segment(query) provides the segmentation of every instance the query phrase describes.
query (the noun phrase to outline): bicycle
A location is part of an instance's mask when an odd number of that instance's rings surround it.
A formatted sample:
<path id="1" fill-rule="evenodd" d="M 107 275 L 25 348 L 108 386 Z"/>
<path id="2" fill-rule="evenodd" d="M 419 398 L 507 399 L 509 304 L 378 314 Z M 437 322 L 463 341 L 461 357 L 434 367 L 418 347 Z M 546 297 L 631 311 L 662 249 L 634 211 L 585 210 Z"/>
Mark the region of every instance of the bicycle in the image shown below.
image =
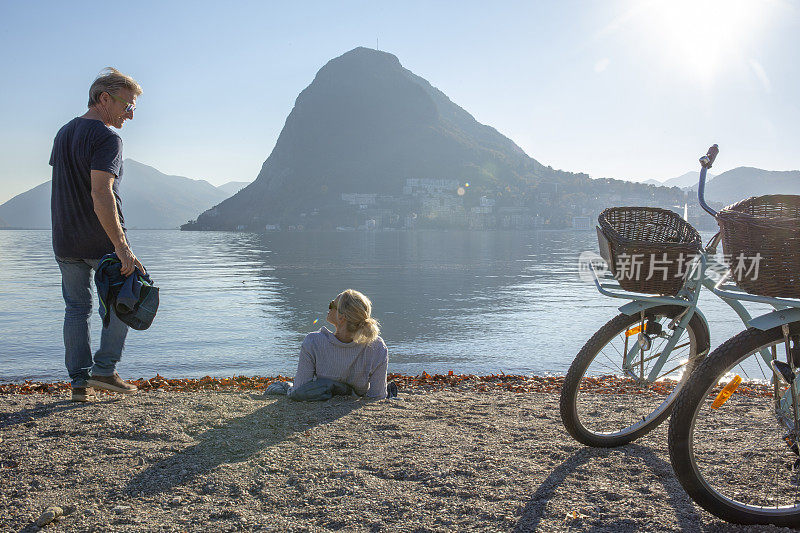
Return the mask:
<path id="1" fill-rule="evenodd" d="M 710 270 L 727 271 L 727 266 L 715 259 L 720 237 L 718 233 L 705 248 L 697 246 L 695 255 L 688 264 L 685 278 L 679 278 L 672 286 L 675 294 L 663 294 L 668 290 L 657 283 L 647 292 L 661 292 L 657 295 L 631 293 L 629 289 L 637 287 L 609 273 L 601 278 L 594 263 L 588 263 L 597 289 L 604 296 L 632 300 L 619 308 L 621 314 L 610 320 L 589 339 L 577 355 L 566 374 L 560 397 L 560 411 L 563 424 L 572 437 L 585 445 L 597 447 L 612 447 L 626 444 L 650 432 L 669 416 L 675 401 L 694 370 L 706 356 L 711 345 L 708 323 L 698 306 L 698 300 L 703 288 L 713 289 L 717 283 L 709 274 Z M 602 257 L 613 271 L 615 243 L 609 241 L 608 233 L 598 226 L 598 239 Z M 699 188 L 701 203 L 706 174 L 719 150 L 714 144 L 702 160 Z M 738 299 L 718 294 L 737 314 L 745 325 L 753 318 Z M 638 214 L 656 210 L 659 217 L 667 216 L 671 212 L 649 208 L 631 208 L 635 227 Z M 669 247 L 672 243 L 664 242 L 655 246 Z M 646 236 L 639 243 L 651 244 Z M 639 235 L 641 228 L 636 226 L 633 233 Z M 646 228 L 650 222 L 646 222 L 638 225 Z"/>
<path id="2" fill-rule="evenodd" d="M 743 247 L 767 256 L 761 258 L 771 270 L 760 280 L 751 276 L 733 280 L 730 272 L 712 288 L 713 293 L 726 300 L 757 302 L 770 304 L 776 310 L 747 321 L 748 328 L 722 344 L 694 370 L 676 399 L 669 429 L 669 451 L 674 471 L 689 496 L 709 512 L 728 521 L 744 524 L 770 524 L 789 527 L 800 527 L 800 355 L 800 260 L 800 197 L 774 196 L 749 199 L 774 204 L 768 217 L 743 218 L 743 222 L 753 226 L 755 233 Z M 701 188 L 699 195 L 701 206 L 723 224 L 720 214 L 706 206 Z M 776 204 L 783 217 L 775 220 Z"/>

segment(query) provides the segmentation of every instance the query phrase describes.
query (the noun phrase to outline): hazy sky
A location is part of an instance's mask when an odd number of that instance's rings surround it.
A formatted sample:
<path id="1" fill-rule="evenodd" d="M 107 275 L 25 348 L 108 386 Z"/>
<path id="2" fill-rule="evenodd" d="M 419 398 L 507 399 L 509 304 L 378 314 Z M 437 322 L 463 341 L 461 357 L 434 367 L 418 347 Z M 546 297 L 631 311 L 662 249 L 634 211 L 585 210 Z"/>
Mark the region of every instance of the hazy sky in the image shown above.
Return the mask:
<path id="1" fill-rule="evenodd" d="M 229 180 L 252 181 L 271 151 L 297 96 L 327 61 L 360 45 L 394 53 L 405 67 L 425 78 L 483 123 L 495 127 L 543 164 L 600 177 L 631 179 L 666 179 L 696 168 L 696 160 L 712 142 L 721 144 L 716 173 L 745 164 L 775 170 L 800 169 L 800 4 L 783 0 L 625 0 L 495 2 L 310 2 L 74 2 L 0 0 L 0 96 L 0 203 L 50 178 L 48 160 L 53 137 L 61 125 L 85 111 L 89 86 L 100 69 L 110 64 L 135 77 L 144 88 L 134 119 L 122 129 L 126 155 L 163 171 L 220 184 Z"/>

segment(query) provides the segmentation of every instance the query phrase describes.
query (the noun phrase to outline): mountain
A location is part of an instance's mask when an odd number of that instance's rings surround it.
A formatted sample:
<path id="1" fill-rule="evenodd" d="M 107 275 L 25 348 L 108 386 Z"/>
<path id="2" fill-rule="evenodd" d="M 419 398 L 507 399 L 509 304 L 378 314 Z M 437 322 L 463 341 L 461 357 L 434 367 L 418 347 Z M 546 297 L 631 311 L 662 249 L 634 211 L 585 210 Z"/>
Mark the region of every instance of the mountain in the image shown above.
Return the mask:
<path id="1" fill-rule="evenodd" d="M 51 228 L 50 215 L 51 182 L 47 181 L 12 198 L 0 206 L 0 217 L 6 221 L 7 227 L 32 229 Z"/>
<path id="2" fill-rule="evenodd" d="M 216 187 L 227 194 L 227 196 L 232 196 L 251 183 L 252 182 L 246 181 L 231 181 Z"/>
<path id="3" fill-rule="evenodd" d="M 159 229 L 176 228 L 188 218 L 228 197 L 228 193 L 202 180 L 194 180 L 184 177 L 166 175 L 151 167 L 131 159 L 126 159 L 120 189 L 122 200 L 122 209 L 128 229 Z M 21 228 L 50 228 L 50 208 L 51 182 L 47 181 L 9 200 L 0 206 L 0 217 L 6 221 L 8 227 Z"/>
<path id="4" fill-rule="evenodd" d="M 491 127 L 481 124 L 427 81 L 404 68 L 395 55 L 365 48 L 357 48 L 323 65 L 309 86 L 300 93 L 273 150 L 254 182 L 228 200 L 199 216 L 197 222 L 187 225 L 184 229 L 232 229 L 240 225 L 256 227 L 293 218 L 315 206 L 325 206 L 340 200 L 341 193 L 401 194 L 408 178 L 453 179 L 479 189 L 517 187 L 530 178 L 550 176 L 554 172 L 526 155 L 517 145 Z"/>
<path id="5" fill-rule="evenodd" d="M 186 177 L 165 175 L 156 169 L 128 158 L 125 163 L 125 170 L 120 188 L 120 195 L 123 200 L 122 208 L 128 228 L 177 228 L 190 214 L 219 202 L 229 195 L 203 180 L 194 180 Z"/>
<path id="6" fill-rule="evenodd" d="M 519 146 L 490 126 L 484 125 L 424 79 L 403 67 L 394 54 L 358 47 L 328 62 L 318 71 L 312 83 L 299 94 L 274 147 L 253 183 L 181 227 L 187 230 L 262 230 L 267 226 L 316 228 L 351 227 L 562 227 L 573 224 L 573 216 L 591 216 L 595 210 L 620 199 L 648 205 L 673 205 L 684 196 L 668 189 L 611 180 L 592 180 L 586 175 L 551 169 L 528 156 Z"/>
<path id="7" fill-rule="evenodd" d="M 0 220 L 0 229 L 7 227 L 8 225 L 1 217 Z"/>
<path id="8" fill-rule="evenodd" d="M 726 204 L 730 204 L 751 196 L 758 196 L 770 194 L 791 194 L 800 195 L 800 171 L 771 171 L 750 167 L 738 167 L 718 175 L 708 174 L 707 178 L 705 195 L 707 200 Z M 678 187 L 690 191 L 697 191 L 699 172 L 689 172 L 678 177 L 669 179 L 655 185 Z M 644 183 L 651 183 L 656 180 L 649 180 Z"/>
<path id="9" fill-rule="evenodd" d="M 706 196 L 707 200 L 730 204 L 751 196 L 758 196 L 770 194 L 789 194 L 800 195 L 800 171 L 796 170 L 790 171 L 771 171 L 750 167 L 739 167 L 718 175 L 706 185 Z"/>
<path id="10" fill-rule="evenodd" d="M 643 182 L 643 183 L 653 185 L 667 187 L 678 187 L 682 189 L 686 189 L 688 188 L 696 190 L 699 179 L 699 172 L 695 171 L 688 172 L 680 176 L 661 181 L 650 179 Z M 707 176 L 707 183 L 712 180 L 714 176 L 710 172 Z"/>
<path id="11" fill-rule="evenodd" d="M 691 171 L 679 176 L 665 180 L 661 185 L 667 187 L 692 188 L 696 189 L 699 181 L 699 171 Z M 708 173 L 706 179 L 708 184 L 714 178 L 713 174 Z"/>

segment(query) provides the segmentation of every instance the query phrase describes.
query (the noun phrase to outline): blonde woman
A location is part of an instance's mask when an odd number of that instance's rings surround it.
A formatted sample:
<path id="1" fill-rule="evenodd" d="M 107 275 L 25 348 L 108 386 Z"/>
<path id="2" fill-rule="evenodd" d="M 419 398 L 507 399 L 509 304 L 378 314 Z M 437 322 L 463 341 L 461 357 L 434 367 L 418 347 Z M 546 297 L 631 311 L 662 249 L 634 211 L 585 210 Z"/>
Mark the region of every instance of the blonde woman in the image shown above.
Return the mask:
<path id="1" fill-rule="evenodd" d="M 294 399 L 327 399 L 315 396 L 324 387 L 326 395 L 354 392 L 358 395 L 376 399 L 387 398 L 387 379 L 388 349 L 379 335 L 379 324 L 371 315 L 372 305 L 368 297 L 357 291 L 348 289 L 339 294 L 329 305 L 327 321 L 335 327 L 334 333 L 324 327 L 307 335 L 302 343 L 294 385 L 288 396 Z M 390 396 L 396 395 L 396 386 L 393 382 L 390 387 Z"/>

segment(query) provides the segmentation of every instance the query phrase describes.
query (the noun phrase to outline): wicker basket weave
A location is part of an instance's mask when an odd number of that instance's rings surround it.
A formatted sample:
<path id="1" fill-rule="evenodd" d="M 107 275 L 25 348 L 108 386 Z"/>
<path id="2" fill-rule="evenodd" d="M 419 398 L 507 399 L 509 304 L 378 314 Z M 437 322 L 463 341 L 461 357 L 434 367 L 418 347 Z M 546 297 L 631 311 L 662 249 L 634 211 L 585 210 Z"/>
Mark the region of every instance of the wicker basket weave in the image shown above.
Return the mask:
<path id="1" fill-rule="evenodd" d="M 746 199 L 725 208 L 718 213 L 717 217 L 722 233 L 723 251 L 736 283 L 744 290 L 752 294 L 775 297 L 800 298 L 800 195 L 767 195 Z"/>
<path id="2" fill-rule="evenodd" d="M 615 207 L 604 210 L 598 218 L 602 236 L 607 239 L 610 256 L 606 258 L 609 263 L 609 267 L 623 289 L 642 293 L 676 295 L 683 285 L 691 258 L 698 254 L 701 246 L 700 235 L 692 226 L 673 211 L 651 207 Z"/>

